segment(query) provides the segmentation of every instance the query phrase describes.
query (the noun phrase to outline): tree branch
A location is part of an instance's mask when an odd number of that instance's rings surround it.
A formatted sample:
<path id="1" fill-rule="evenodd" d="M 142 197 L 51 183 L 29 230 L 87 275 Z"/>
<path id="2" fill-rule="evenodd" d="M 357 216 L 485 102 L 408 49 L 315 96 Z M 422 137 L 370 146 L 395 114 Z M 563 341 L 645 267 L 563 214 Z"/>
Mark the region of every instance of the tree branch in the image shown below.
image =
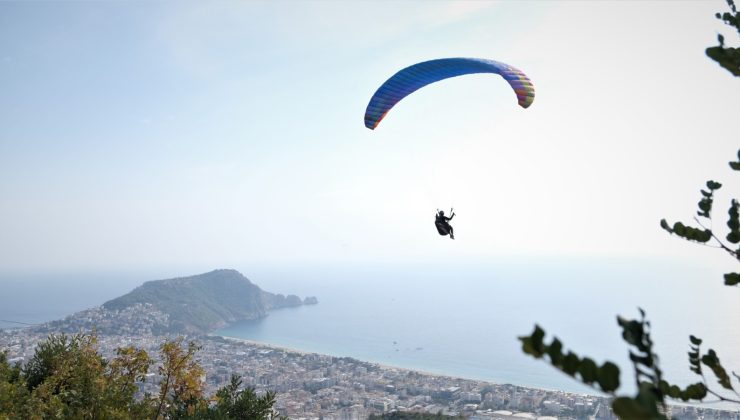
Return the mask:
<path id="1" fill-rule="evenodd" d="M 719 248 L 723 249 L 732 255 L 732 256 L 737 257 L 737 253 L 733 250 L 728 247 L 717 237 L 712 229 L 708 229 L 700 222 L 696 216 L 694 216 L 694 220 L 704 229 L 709 231 L 711 234 L 712 238 L 716 240 L 719 245 L 718 247 L 713 247 L 714 248 Z M 709 219 L 711 224 L 712 222 L 711 216 Z M 712 246 L 706 244 L 702 244 L 708 246 Z"/>
<path id="2" fill-rule="evenodd" d="M 737 403 L 740 403 L 740 400 L 737 400 L 725 397 L 709 388 L 708 383 L 702 369 L 700 375 L 707 391 L 707 392 L 719 398 L 720 400 L 721 401 Z M 734 393 L 739 396 L 735 390 L 733 389 Z"/>

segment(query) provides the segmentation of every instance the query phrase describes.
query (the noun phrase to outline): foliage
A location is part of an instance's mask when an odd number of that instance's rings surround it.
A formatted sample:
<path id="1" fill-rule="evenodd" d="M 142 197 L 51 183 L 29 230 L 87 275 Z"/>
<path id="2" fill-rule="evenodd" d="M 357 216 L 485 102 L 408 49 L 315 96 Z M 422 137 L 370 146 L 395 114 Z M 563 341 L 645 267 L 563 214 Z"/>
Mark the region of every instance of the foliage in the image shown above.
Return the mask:
<path id="1" fill-rule="evenodd" d="M 209 408 L 208 413 L 203 417 L 214 420 L 231 419 L 269 419 L 280 418 L 272 409 L 275 402 L 275 394 L 272 392 L 268 392 L 259 398 L 252 388 L 240 389 L 242 382 L 241 377 L 232 374 L 230 384 L 220 389 L 217 393 L 215 398 L 217 404 Z"/>
<path id="2" fill-rule="evenodd" d="M 718 39 L 719 45 L 714 47 L 710 47 L 706 49 L 706 53 L 711 59 L 715 61 L 721 66 L 729 71 L 735 76 L 740 76 L 740 48 L 725 47 L 723 35 L 719 34 Z M 719 13 L 715 14 L 716 18 L 721 20 L 727 25 L 736 29 L 740 35 L 740 15 L 733 0 L 726 0 L 730 10 L 729 12 Z"/>
<path id="3" fill-rule="evenodd" d="M 34 355 L 24 367 L 9 366 L 6 357 L 0 358 L 0 418 L 47 418 L 51 417 L 74 418 L 104 418 L 119 419 L 136 418 L 147 414 L 146 403 L 133 399 L 137 389 L 135 383 L 143 378 L 151 362 L 146 353 L 130 348 L 119 349 L 119 356 L 109 363 L 98 353 L 95 335 L 53 335 L 38 345 Z"/>
<path id="4" fill-rule="evenodd" d="M 20 411 L 17 406 L 26 406 L 29 397 L 29 393 L 25 385 L 21 379 L 21 370 L 19 366 L 10 366 L 7 359 L 7 354 L 4 352 L 0 352 L 0 419 L 19 417 L 24 414 L 28 414 L 27 410 Z"/>
<path id="5" fill-rule="evenodd" d="M 592 386 L 597 383 L 602 391 L 609 393 L 619 388 L 619 369 L 613 362 L 606 362 L 599 367 L 591 358 L 582 358 L 570 351 L 565 355 L 562 351 L 562 344 L 558 338 L 553 338 L 550 344 L 545 344 L 543 340 L 545 333 L 539 326 L 535 326 L 534 332 L 528 337 L 520 337 L 524 352 L 538 358 L 548 357 L 552 365 L 570 376 L 574 377 L 578 374 L 582 382 Z"/>
<path id="6" fill-rule="evenodd" d="M 732 383 L 732 379 L 722 365 L 716 352 L 710 348 L 705 354 L 701 349 L 702 340 L 691 335 L 688 355 L 690 370 L 700 376 L 701 381 L 682 389 L 664 380 L 657 355 L 653 352 L 653 342 L 650 333 L 650 323 L 646 320 L 644 311 L 640 309 L 641 318 L 637 320 L 627 320 L 618 316 L 617 321 L 622 330 L 622 337 L 632 347 L 629 353 L 635 374 L 637 393 L 633 396 L 616 396 L 619 385 L 619 368 L 611 362 L 605 362 L 599 369 L 590 358 L 581 358 L 572 352 L 562 355 L 562 343 L 555 337 L 549 344 L 544 343 L 545 331 L 536 325 L 532 335 L 519 337 L 524 352 L 536 358 L 548 358 L 553 366 L 575 378 L 578 373 L 580 381 L 595 388 L 594 383 L 599 383 L 600 390 L 614 396 L 612 408 L 621 419 L 665 419 L 666 398 L 684 401 L 696 400 L 702 401 L 710 394 L 719 400 L 740 403 L 740 395 Z M 737 199 L 732 199 L 729 207 L 727 226 L 729 230 L 723 241 L 713 229 L 712 214 L 715 192 L 722 187 L 721 183 L 711 180 L 706 183 L 706 190 L 702 188 L 697 214 L 694 218 L 699 227 L 690 226 L 678 221 L 671 225 L 663 218 L 659 225 L 668 232 L 688 241 L 724 250 L 736 261 L 740 261 L 740 247 L 735 248 L 740 242 L 740 204 Z M 720 46 L 706 49 L 707 55 L 736 76 L 740 76 L 740 48 L 724 48 L 724 36 L 718 35 Z M 725 23 L 737 29 L 740 35 L 740 18 L 733 0 L 726 0 L 731 11 L 715 15 Z M 709 368 L 723 391 L 711 390 L 702 367 Z M 724 274 L 724 285 L 737 286 L 740 282 L 740 273 L 733 272 Z M 729 162 L 730 169 L 740 171 L 740 151 L 738 151 L 738 160 Z M 733 376 L 740 382 L 740 377 L 733 372 Z"/>
<path id="7" fill-rule="evenodd" d="M 186 350 L 182 346 L 183 338 L 172 341 L 167 341 L 159 348 L 163 364 L 157 369 L 163 379 L 160 383 L 159 401 L 156 413 L 155 420 L 161 417 L 166 418 L 165 413 L 169 412 L 174 418 L 180 418 L 191 416 L 203 408 L 206 403 L 203 394 L 203 386 L 202 379 L 205 375 L 205 371 L 198 363 L 194 357 L 199 348 L 194 342 L 189 342 Z"/>
<path id="8" fill-rule="evenodd" d="M 51 335 L 37 346 L 35 353 L 25 366 L 11 366 L 5 353 L 0 353 L 0 419 L 33 419 L 56 418 L 83 419 L 210 419 L 218 420 L 239 419 L 273 419 L 278 417 L 272 410 L 276 395 L 270 392 L 258 398 L 253 389 L 239 389 L 242 383 L 239 377 L 233 376 L 230 384 L 222 388 L 210 399 L 205 397 L 203 391 L 204 371 L 195 358 L 198 347 L 192 342 L 184 345 L 182 339 L 164 341 L 160 349 L 161 365 L 158 370 L 162 378 L 158 399 L 140 393 L 140 389 L 153 362 L 145 350 L 129 347 L 118 348 L 114 358 L 107 360 L 98 353 L 95 335 L 70 335 Z"/>
<path id="9" fill-rule="evenodd" d="M 702 196 L 698 204 L 699 209 L 696 214 L 701 218 L 693 217 L 700 228 L 688 226 L 681 222 L 677 222 L 671 227 L 665 219 L 661 220 L 660 224 L 663 229 L 684 239 L 693 242 L 722 249 L 736 260 L 740 261 L 740 221 L 739 212 L 740 204 L 737 199 L 732 199 L 728 211 L 728 220 L 726 224 L 729 230 L 725 237 L 726 243 L 712 230 L 712 210 L 715 191 L 719 190 L 723 185 L 710 179 L 706 184 L 707 190 L 700 190 Z M 740 273 L 726 273 L 724 277 L 726 286 L 736 286 L 740 281 Z M 732 170 L 740 171 L 740 151 L 738 151 L 738 161 L 728 162 Z M 709 229 L 703 225 L 702 219 L 710 225 Z"/>
<path id="10" fill-rule="evenodd" d="M 562 343 L 555 336 L 548 345 L 544 340 L 545 331 L 537 325 L 531 335 L 519 337 L 524 352 L 536 358 L 547 358 L 554 367 L 590 386 L 614 396 L 611 409 L 622 419 L 663 419 L 665 415 L 667 398 L 684 401 L 700 401 L 711 395 L 723 401 L 740 402 L 740 395 L 732 384 L 732 379 L 723 366 L 716 352 L 710 348 L 705 354 L 701 349 L 702 340 L 692 335 L 688 355 L 690 370 L 700 376 L 702 380 L 683 389 L 666 381 L 659 366 L 659 360 L 653 349 L 653 343 L 650 333 L 650 323 L 646 320 L 644 311 L 640 309 L 640 320 L 630 320 L 617 316 L 617 321 L 622 330 L 622 338 L 631 348 L 629 354 L 634 369 L 637 393 L 633 396 L 616 395 L 620 382 L 620 370 L 614 363 L 606 361 L 599 367 L 591 358 L 582 358 L 570 350 L 564 355 Z M 688 226 L 678 221 L 671 226 L 664 219 L 659 223 L 663 229 L 688 241 L 710 246 L 723 250 L 736 260 L 740 260 L 740 248 L 732 249 L 740 240 L 740 225 L 738 214 L 738 200 L 732 199 L 728 212 L 726 243 L 711 229 L 714 194 L 723 185 L 714 181 L 708 181 L 698 204 L 697 216 L 706 220 L 710 227 L 706 227 L 695 217 L 700 228 Z M 708 384 L 703 367 L 711 370 L 723 392 L 712 390 Z M 726 273 L 724 285 L 733 286 L 738 285 L 738 273 Z M 740 170 L 740 151 L 738 151 L 738 161 L 729 163 L 733 170 Z M 738 398 L 728 397 L 729 392 Z"/>
<path id="11" fill-rule="evenodd" d="M 688 355 L 690 370 L 701 377 L 701 381 L 682 389 L 664 380 L 659 364 L 658 356 L 654 353 L 649 321 L 645 319 L 645 312 L 640 308 L 641 319 L 630 320 L 617 316 L 617 321 L 622 330 L 622 339 L 631 346 L 629 354 L 634 369 L 637 393 L 633 396 L 615 395 L 620 383 L 620 370 L 614 363 L 606 361 L 599 367 L 591 358 L 582 358 L 570 350 L 565 355 L 562 350 L 563 346 L 558 338 L 554 337 L 548 345 L 544 340 L 545 331 L 537 325 L 531 335 L 519 337 L 524 352 L 536 358 L 547 358 L 554 367 L 590 386 L 614 396 L 612 408 L 621 419 L 665 419 L 666 398 L 684 401 L 702 401 L 710 394 L 720 400 L 740 403 L 740 395 L 732 383 L 732 379 L 723 366 L 716 352 L 710 348 L 705 354 L 701 350 L 702 339 L 691 335 Z M 660 223 L 663 229 L 688 241 L 714 247 L 726 251 L 735 261 L 740 261 L 740 248 L 733 249 L 740 241 L 740 218 L 738 214 L 739 204 L 737 199 L 732 199 L 728 212 L 726 243 L 712 230 L 712 209 L 714 202 L 714 193 L 721 188 L 721 184 L 711 180 L 706 183 L 706 190 L 702 189 L 695 220 L 700 227 L 692 227 L 678 221 L 671 226 L 664 218 Z M 709 368 L 723 391 L 711 390 L 702 367 Z M 726 286 L 736 286 L 740 281 L 740 273 L 726 273 L 724 277 Z M 732 170 L 740 170 L 740 151 L 738 151 L 738 161 L 728 162 Z M 710 227 L 704 227 L 699 218 L 705 219 Z M 739 382 L 740 376 L 733 374 Z"/>
<path id="12" fill-rule="evenodd" d="M 658 361 L 658 357 L 653 350 L 653 343 L 650 333 L 650 323 L 646 320 L 644 311 L 640 309 L 641 318 L 637 320 L 629 320 L 617 316 L 618 325 L 622 328 L 622 337 L 631 347 L 629 354 L 635 374 L 637 394 L 633 397 L 625 396 L 618 396 L 616 392 L 620 385 L 620 371 L 617 365 L 607 361 L 599 368 L 588 358 L 580 358 L 570 351 L 566 357 L 562 353 L 562 343 L 555 337 L 549 345 L 544 343 L 545 332 L 538 325 L 530 336 L 520 337 L 524 352 L 538 358 L 548 357 L 551 364 L 573 377 L 578 373 L 582 382 L 615 397 L 612 403 L 612 409 L 621 419 L 665 419 L 665 398 L 669 397 L 683 401 L 702 400 L 707 394 L 708 390 L 703 383 L 696 383 L 683 389 L 664 380 Z M 595 387 L 594 383 L 599 383 L 599 388 Z"/>

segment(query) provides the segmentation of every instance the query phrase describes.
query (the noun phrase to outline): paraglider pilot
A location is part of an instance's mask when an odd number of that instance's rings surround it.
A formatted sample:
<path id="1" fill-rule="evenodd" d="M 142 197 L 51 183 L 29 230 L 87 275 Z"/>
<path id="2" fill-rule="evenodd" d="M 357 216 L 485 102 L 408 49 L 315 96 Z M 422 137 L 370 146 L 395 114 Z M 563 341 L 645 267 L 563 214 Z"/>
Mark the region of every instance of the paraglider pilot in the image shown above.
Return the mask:
<path id="1" fill-rule="evenodd" d="M 450 238 L 454 240 L 454 235 L 452 226 L 448 223 L 455 215 L 454 211 L 455 210 L 451 209 L 451 217 L 445 217 L 444 212 L 438 209 L 435 220 L 435 225 L 440 235 L 448 235 L 449 233 Z"/>

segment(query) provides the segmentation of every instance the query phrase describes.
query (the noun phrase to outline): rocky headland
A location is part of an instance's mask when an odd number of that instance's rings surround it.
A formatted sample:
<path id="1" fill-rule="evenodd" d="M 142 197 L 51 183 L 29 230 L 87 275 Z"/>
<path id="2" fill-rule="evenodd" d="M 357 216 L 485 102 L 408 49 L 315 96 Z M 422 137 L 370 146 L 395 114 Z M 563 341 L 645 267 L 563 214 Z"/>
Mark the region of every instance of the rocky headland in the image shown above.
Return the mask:
<path id="1" fill-rule="evenodd" d="M 235 322 L 266 317 L 269 310 L 319 303 L 315 297 L 308 297 L 304 300 L 295 295 L 274 294 L 263 290 L 237 271 L 230 269 L 219 269 L 207 273 L 186 277 L 149 281 L 124 295 L 106 302 L 101 306 L 78 312 L 63 319 L 33 328 L 39 330 L 74 332 L 82 330 L 93 330 L 105 334 L 193 334 L 206 334 Z"/>

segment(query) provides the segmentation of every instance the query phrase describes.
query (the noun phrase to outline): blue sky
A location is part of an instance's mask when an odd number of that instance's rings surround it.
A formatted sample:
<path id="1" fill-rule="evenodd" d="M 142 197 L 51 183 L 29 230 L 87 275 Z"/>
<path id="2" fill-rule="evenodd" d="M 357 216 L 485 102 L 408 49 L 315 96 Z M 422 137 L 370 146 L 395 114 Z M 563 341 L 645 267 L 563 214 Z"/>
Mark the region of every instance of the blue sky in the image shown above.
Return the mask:
<path id="1" fill-rule="evenodd" d="M 660 218 L 691 220 L 701 185 L 711 177 L 726 183 L 717 200 L 722 223 L 728 199 L 740 190 L 726 165 L 740 145 L 722 126 L 738 119 L 740 84 L 702 53 L 724 29 L 712 14 L 725 8 L 724 2 L 303 2 L 1 2 L 0 7 L 0 222 L 0 266 L 18 271 L 171 267 L 206 269 L 264 263 L 464 259 L 508 255 L 626 256 L 693 259 L 698 263 L 715 263 L 715 253 L 673 240 L 658 228 Z M 522 110 L 504 81 L 489 74 L 449 80 L 419 91 L 399 104 L 374 132 L 363 127 L 364 108 L 375 89 L 398 69 L 422 60 L 457 56 L 484 57 L 506 62 L 527 72 L 538 94 L 531 108 Z M 455 205 L 457 241 L 439 237 L 432 224 L 434 209 Z"/>

